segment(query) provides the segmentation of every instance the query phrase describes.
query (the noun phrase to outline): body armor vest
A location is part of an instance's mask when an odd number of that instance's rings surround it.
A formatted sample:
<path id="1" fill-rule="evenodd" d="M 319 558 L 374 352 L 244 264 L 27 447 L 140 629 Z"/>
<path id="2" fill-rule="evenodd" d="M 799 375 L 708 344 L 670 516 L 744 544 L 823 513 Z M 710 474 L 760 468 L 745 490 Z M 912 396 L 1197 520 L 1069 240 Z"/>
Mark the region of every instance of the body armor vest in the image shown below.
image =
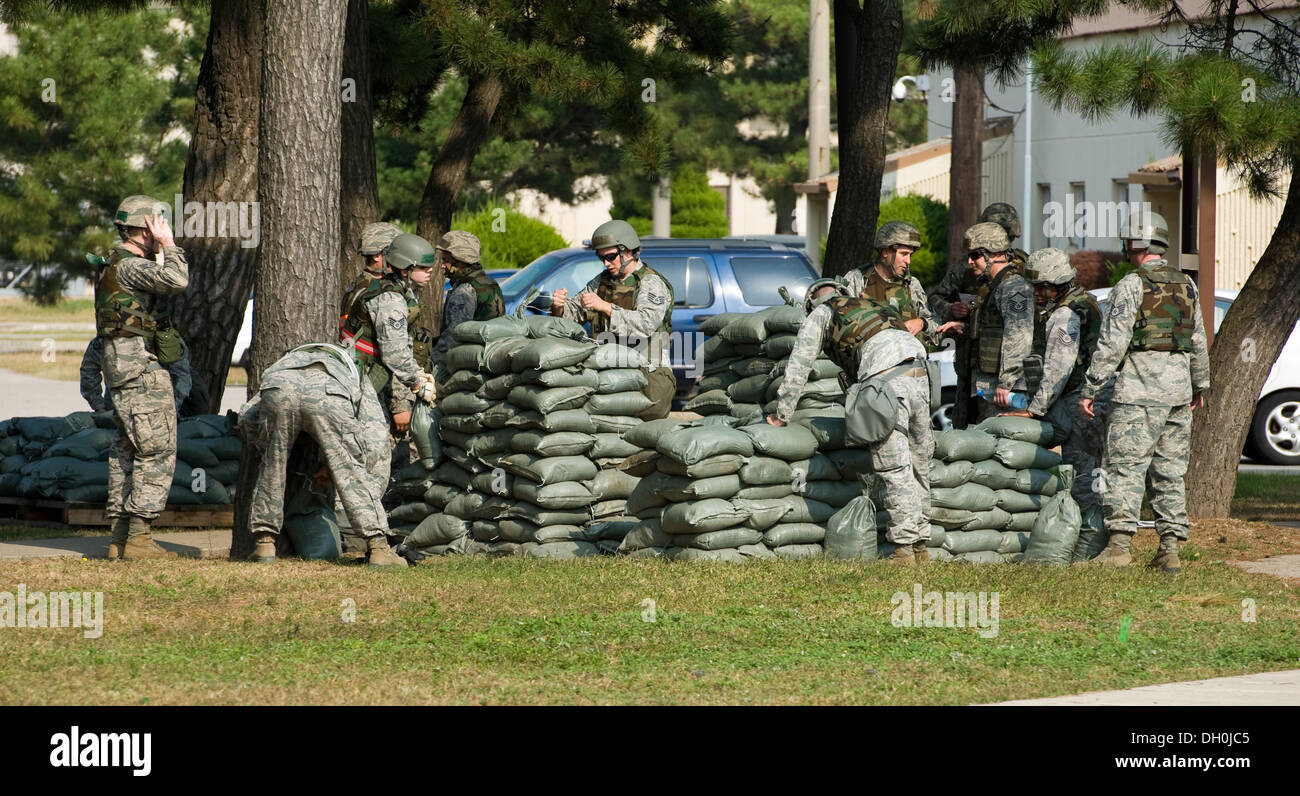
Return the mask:
<path id="1" fill-rule="evenodd" d="M 832 309 L 832 330 L 823 345 L 828 355 L 844 372 L 846 383 L 852 384 L 858 380 L 858 368 L 862 348 L 870 339 L 883 330 L 892 329 L 906 330 L 901 315 L 891 307 L 868 298 L 853 298 L 835 295 L 824 303 Z"/>
<path id="2" fill-rule="evenodd" d="M 405 299 L 408 307 L 407 331 L 412 339 L 414 356 L 421 368 L 425 368 L 431 351 L 431 343 L 427 331 L 417 326 L 420 306 L 414 294 L 402 284 L 390 278 L 372 279 L 363 289 L 355 289 L 350 293 L 351 303 L 341 315 L 341 340 L 345 346 L 350 346 L 354 357 L 361 368 L 365 377 L 369 379 L 377 392 L 382 390 L 391 378 L 391 373 L 381 362 L 377 346 L 373 319 L 365 303 L 383 293 L 397 293 Z"/>
<path id="3" fill-rule="evenodd" d="M 1188 277 L 1162 260 L 1157 267 L 1139 267 L 1136 272 L 1141 279 L 1143 294 L 1129 347 L 1129 351 L 1151 351 L 1184 352 L 1191 351 L 1196 307 L 1194 289 Z"/>
<path id="4" fill-rule="evenodd" d="M 1001 271 L 981 289 L 972 312 L 972 326 L 974 333 L 978 369 L 982 372 L 996 374 L 1000 372 L 1001 351 L 1003 335 L 1003 317 L 995 299 L 996 291 L 1007 277 L 1013 274 L 1021 275 L 1021 267 L 1017 265 L 1009 265 Z"/>
<path id="5" fill-rule="evenodd" d="M 454 274 L 452 279 L 453 289 L 462 284 L 469 283 L 473 288 L 476 299 L 474 314 L 472 319 L 476 321 L 486 321 L 505 315 L 505 304 L 500 287 L 494 279 L 480 268 L 464 276 Z"/>
<path id="6" fill-rule="evenodd" d="M 904 277 L 900 282 L 891 282 L 881 277 L 877 269 L 873 266 L 867 273 L 863 291 L 863 295 L 872 297 L 881 303 L 893 306 L 905 320 L 912 320 L 919 317 L 909 289 L 910 277 Z"/>
<path id="7" fill-rule="evenodd" d="M 1077 316 L 1080 327 L 1079 346 L 1075 361 L 1062 393 L 1064 395 L 1074 392 L 1082 385 L 1099 337 L 1102 318 L 1100 309 L 1095 299 L 1086 291 L 1075 285 L 1041 313 L 1036 316 L 1033 349 L 1034 354 L 1046 357 L 1046 322 L 1058 308 L 1066 307 Z M 1029 391 L 1030 395 L 1038 388 L 1036 383 Z"/>
<path id="8" fill-rule="evenodd" d="M 630 274 L 619 283 L 615 283 L 609 276 L 608 271 L 602 273 L 596 292 L 599 297 L 615 306 L 630 310 L 635 308 L 636 296 L 640 289 L 640 283 L 648 275 L 658 276 L 668 288 L 669 296 L 660 330 L 666 333 L 671 333 L 671 315 L 675 299 L 671 282 L 643 262 L 640 267 Z M 611 316 L 600 313 L 590 312 L 592 326 L 591 331 L 593 337 L 608 330 Z"/>
<path id="9" fill-rule="evenodd" d="M 100 267 L 95 286 L 95 309 L 97 337 L 126 337 L 137 336 L 144 337 L 148 348 L 157 329 L 157 322 L 154 315 L 138 298 L 121 287 L 117 278 L 117 265 L 124 258 L 137 256 L 119 246 L 115 246 L 108 262 L 99 260 Z"/>

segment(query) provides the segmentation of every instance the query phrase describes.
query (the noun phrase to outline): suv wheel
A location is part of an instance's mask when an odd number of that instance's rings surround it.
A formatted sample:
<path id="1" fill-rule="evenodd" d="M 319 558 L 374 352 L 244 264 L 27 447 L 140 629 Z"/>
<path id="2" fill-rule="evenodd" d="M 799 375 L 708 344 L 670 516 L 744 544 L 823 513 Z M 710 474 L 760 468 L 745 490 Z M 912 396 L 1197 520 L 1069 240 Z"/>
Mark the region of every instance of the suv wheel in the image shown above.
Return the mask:
<path id="1" fill-rule="evenodd" d="M 1288 390 L 1269 395 L 1258 404 L 1251 427 L 1250 439 L 1263 462 L 1280 465 L 1300 465 L 1300 391 Z"/>
<path id="2" fill-rule="evenodd" d="M 931 416 L 932 429 L 940 431 L 952 430 L 953 426 L 951 418 L 951 413 L 955 403 L 955 390 L 951 388 L 943 388 L 941 395 L 942 404 Z"/>

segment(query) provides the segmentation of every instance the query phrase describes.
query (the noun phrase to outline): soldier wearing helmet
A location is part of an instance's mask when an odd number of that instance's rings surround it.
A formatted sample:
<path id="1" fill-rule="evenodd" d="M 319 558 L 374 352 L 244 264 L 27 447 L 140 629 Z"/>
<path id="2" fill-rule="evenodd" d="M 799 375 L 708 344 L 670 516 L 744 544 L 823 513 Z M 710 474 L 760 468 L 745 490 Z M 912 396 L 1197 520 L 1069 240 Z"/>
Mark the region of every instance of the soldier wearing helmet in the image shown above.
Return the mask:
<path id="1" fill-rule="evenodd" d="M 843 276 L 843 280 L 854 296 L 870 296 L 897 309 L 903 317 L 909 331 L 923 340 L 934 335 L 937 329 L 926 300 L 926 295 L 918 280 L 909 272 L 911 256 L 921 247 L 920 233 L 915 227 L 900 221 L 891 221 L 883 224 L 877 232 L 873 247 L 877 254 L 877 262 L 864 273 L 861 269 L 852 269 Z"/>
<path id="2" fill-rule="evenodd" d="M 886 489 L 884 504 L 892 517 L 886 536 L 896 547 L 889 560 L 897 565 L 929 561 L 925 543 L 929 538 L 929 463 L 935 447 L 930 425 L 930 390 L 925 366 L 926 350 L 910 332 L 896 309 L 869 296 L 852 296 L 848 287 L 832 279 L 820 279 L 810 284 L 805 299 L 806 317 L 800 328 L 777 394 L 777 409 L 765 419 L 770 425 L 785 426 L 790 422 L 814 361 L 823 351 L 842 369 L 841 382 L 846 388 L 846 412 L 853 412 L 867 382 L 887 382 L 898 400 L 894 427 L 883 439 L 867 445 L 875 473 Z"/>
<path id="3" fill-rule="evenodd" d="M 432 357 L 436 375 L 442 381 L 446 352 L 455 344 L 453 330 L 462 323 L 470 320 L 483 321 L 503 316 L 506 310 L 502 292 L 497 282 L 483 270 L 480 264 L 480 240 L 468 231 L 453 230 L 445 234 L 436 246 L 442 271 L 452 283 L 443 303 L 443 317 L 439 339 L 433 348 Z"/>
<path id="4" fill-rule="evenodd" d="M 107 514 L 113 526 L 108 558 L 158 558 L 172 556 L 151 540 L 151 525 L 164 508 L 171 484 L 176 455 L 176 413 L 170 376 L 155 344 L 155 334 L 161 330 L 155 306 L 158 296 L 182 293 L 188 284 L 188 266 L 184 251 L 178 247 L 162 209 L 166 206 L 149 196 L 137 195 L 123 199 L 113 219 L 121 239 L 105 262 L 96 257 L 95 312 L 97 334 L 102 346 L 101 363 L 108 396 L 113 408 L 116 434 L 109 458 L 109 472 Z M 164 261 L 160 266 L 154 258 L 160 250 Z"/>
<path id="5" fill-rule="evenodd" d="M 358 251 L 363 259 L 363 271 L 344 289 L 340 307 L 340 325 L 346 322 L 347 314 L 359 293 L 364 292 L 372 280 L 382 278 L 385 272 L 383 253 L 389 244 L 402 233 L 401 229 L 388 222 L 375 222 L 366 225 L 361 232 Z"/>
<path id="6" fill-rule="evenodd" d="M 645 371 L 648 384 L 643 391 L 653 404 L 640 415 L 643 421 L 667 417 L 677 387 L 670 356 L 672 314 L 674 303 L 673 288 L 667 279 L 639 260 L 641 244 L 636 232 L 625 220 L 612 220 L 597 227 L 593 233 L 590 245 L 604 265 L 604 271 L 590 281 L 578 296 L 570 298 L 566 288 L 554 290 L 552 313 L 582 323 L 590 322 L 592 335 L 607 341 L 611 335 L 620 343 L 631 347 L 646 346 L 650 366 Z"/>
<path id="7" fill-rule="evenodd" d="M 929 301 L 935 317 L 950 320 L 963 320 L 969 316 L 970 306 L 960 298 L 962 293 L 973 294 L 978 291 L 978 281 L 964 256 L 953 259 L 942 280 L 930 290 Z M 992 222 L 1001 226 L 1012 243 L 1021 236 L 1021 225 L 1018 213 L 1012 205 L 1002 202 L 994 202 L 983 209 L 978 222 Z M 1024 251 L 1012 245 L 1008 252 L 1008 261 L 1013 265 L 1023 267 L 1029 257 Z"/>
<path id="8" fill-rule="evenodd" d="M 1148 566 L 1172 573 L 1180 571 L 1179 542 L 1188 539 L 1185 487 L 1193 410 L 1204 405 L 1204 395 L 1210 386 L 1207 348 L 1196 288 L 1188 277 L 1164 259 L 1170 238 L 1167 223 L 1160 215 L 1147 211 L 1131 218 L 1125 245 L 1129 260 L 1137 269 L 1123 277 L 1110 294 L 1109 307 L 1083 384 L 1079 406 L 1085 415 L 1093 418 L 1102 389 L 1117 371 L 1102 464 L 1109 488 L 1101 495 L 1109 543 L 1094 561 L 1107 566 L 1126 567 L 1131 563 L 1130 540 L 1136 531 L 1146 483 L 1151 483 L 1150 502 L 1156 517 L 1155 528 L 1160 537 L 1160 551 Z"/>

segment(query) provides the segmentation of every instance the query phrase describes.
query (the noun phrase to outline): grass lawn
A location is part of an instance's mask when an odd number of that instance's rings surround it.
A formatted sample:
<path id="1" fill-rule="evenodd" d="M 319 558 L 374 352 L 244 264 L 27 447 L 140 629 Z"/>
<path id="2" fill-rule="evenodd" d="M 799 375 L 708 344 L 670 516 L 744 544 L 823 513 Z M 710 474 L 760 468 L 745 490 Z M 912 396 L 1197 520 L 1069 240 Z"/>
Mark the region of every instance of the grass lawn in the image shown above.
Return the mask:
<path id="1" fill-rule="evenodd" d="M 1239 473 L 1231 510 L 1234 517 L 1250 520 L 1300 520 L 1300 474 Z"/>
<path id="2" fill-rule="evenodd" d="M 0 320 L 7 322 L 52 323 L 94 323 L 94 298 L 70 299 L 63 300 L 52 306 L 42 306 L 24 298 L 2 298 L 0 302 Z"/>

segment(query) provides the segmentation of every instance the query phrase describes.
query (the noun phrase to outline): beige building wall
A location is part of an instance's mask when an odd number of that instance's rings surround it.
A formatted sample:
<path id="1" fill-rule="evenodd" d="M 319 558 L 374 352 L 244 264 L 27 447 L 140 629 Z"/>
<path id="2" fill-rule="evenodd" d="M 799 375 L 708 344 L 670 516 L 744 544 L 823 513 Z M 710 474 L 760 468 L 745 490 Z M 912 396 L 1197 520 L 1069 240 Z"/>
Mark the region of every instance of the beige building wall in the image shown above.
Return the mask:
<path id="1" fill-rule="evenodd" d="M 1240 289 L 1267 247 L 1280 218 L 1291 179 L 1289 173 L 1280 179 L 1280 197 L 1261 200 L 1253 199 L 1246 188 L 1231 171 L 1220 166 L 1217 175 L 1216 204 L 1216 287 L 1228 289 Z"/>

